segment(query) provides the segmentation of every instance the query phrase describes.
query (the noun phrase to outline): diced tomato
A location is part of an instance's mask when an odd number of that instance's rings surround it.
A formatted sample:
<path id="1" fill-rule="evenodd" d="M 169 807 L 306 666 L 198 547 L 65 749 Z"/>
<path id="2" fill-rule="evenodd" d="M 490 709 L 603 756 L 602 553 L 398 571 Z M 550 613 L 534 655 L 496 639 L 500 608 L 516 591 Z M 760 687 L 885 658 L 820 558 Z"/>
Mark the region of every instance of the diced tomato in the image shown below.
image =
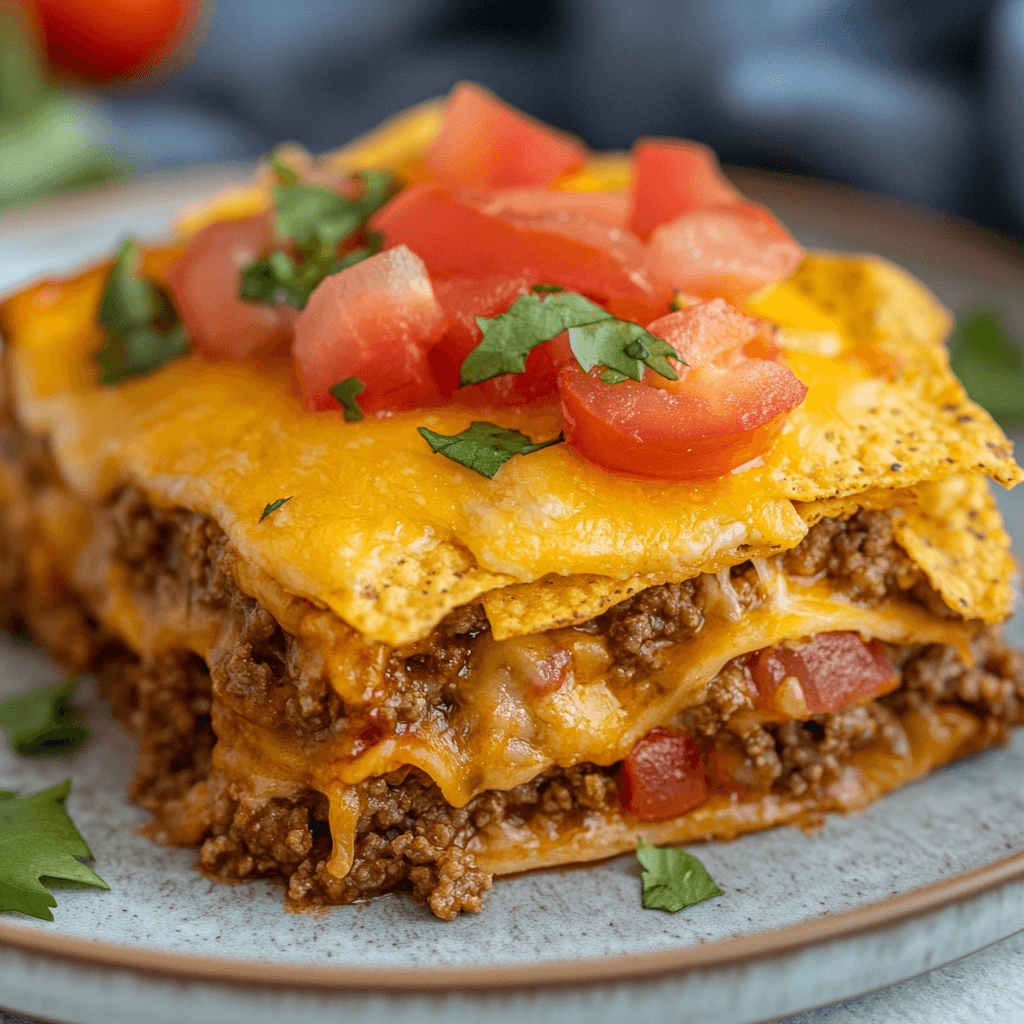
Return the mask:
<path id="1" fill-rule="evenodd" d="M 320 282 L 296 322 L 292 349 L 309 411 L 340 408 L 329 388 L 354 375 L 366 385 L 358 400 L 365 413 L 404 410 L 439 401 L 439 393 L 428 363 L 427 352 L 446 330 L 446 316 L 436 297 L 422 260 L 402 245 L 369 258 Z"/>
<path id="2" fill-rule="evenodd" d="M 629 228 L 645 241 L 656 228 L 681 216 L 703 208 L 729 205 L 738 198 L 736 191 L 722 175 L 716 156 L 708 147 L 690 141 L 662 139 L 648 139 L 637 142 L 632 156 Z"/>
<path id="3" fill-rule="evenodd" d="M 241 272 L 250 263 L 267 255 L 275 242 L 271 216 L 267 214 L 251 218 L 213 223 L 199 231 L 190 241 L 183 256 L 166 271 L 167 286 L 194 350 L 199 356 L 211 359 L 254 357 L 285 349 L 292 336 L 292 328 L 297 312 L 289 305 L 269 305 L 244 301 L 239 296 Z"/>
<path id="4" fill-rule="evenodd" d="M 884 644 L 880 640 L 863 641 L 856 632 L 820 632 L 801 645 L 786 643 L 760 651 L 753 663 L 752 672 L 758 693 L 757 704 L 766 710 L 792 718 L 805 718 L 811 715 L 834 711 L 865 702 L 892 690 L 898 685 L 898 676 Z"/>
<path id="5" fill-rule="evenodd" d="M 695 210 L 657 228 L 651 236 L 646 267 L 654 281 L 665 288 L 678 289 L 706 299 L 722 297 L 738 305 L 765 287 L 788 277 L 801 262 L 803 251 L 786 230 L 767 210 L 753 203 L 737 202 L 729 206 Z"/>
<path id="6" fill-rule="evenodd" d="M 573 659 L 571 651 L 561 647 L 543 635 L 520 638 L 504 645 L 503 650 L 505 666 L 520 684 L 525 683 L 530 691 L 543 694 L 554 691 L 573 679 Z"/>
<path id="7" fill-rule="evenodd" d="M 668 309 L 670 293 L 653 287 L 644 268 L 645 247 L 632 233 L 576 215 L 547 212 L 529 216 L 499 216 L 487 212 L 489 197 L 487 193 L 454 192 L 432 183 L 421 183 L 406 190 L 376 214 L 370 226 L 385 235 L 387 245 L 405 244 L 422 258 L 433 278 L 470 277 L 497 274 L 512 277 L 528 274 L 534 283 L 558 284 L 603 303 L 615 298 L 629 300 L 650 319 Z"/>
<path id="8" fill-rule="evenodd" d="M 694 738 L 658 727 L 652 730 L 637 742 L 623 763 L 621 793 L 623 807 L 642 821 L 660 821 L 683 814 L 704 803 L 708 796 L 702 749 Z"/>
<path id="9" fill-rule="evenodd" d="M 693 479 L 720 476 L 766 452 L 780 431 L 786 414 L 802 402 L 808 388 L 779 360 L 767 324 L 738 312 L 723 301 L 713 299 L 665 316 L 649 325 L 651 333 L 672 345 L 689 366 L 672 361 L 680 378 L 674 383 L 647 370 L 643 383 L 628 381 L 612 385 L 600 381 L 600 366 L 585 375 L 576 364 L 562 369 L 559 380 L 567 444 L 583 457 L 599 465 L 627 474 L 673 479 Z"/>
<path id="10" fill-rule="evenodd" d="M 595 223 L 615 228 L 626 228 L 629 211 L 629 196 L 626 192 L 603 191 L 577 192 L 535 187 L 531 188 L 503 189 L 490 193 L 482 205 L 483 211 L 489 215 L 513 218 L 549 215 L 583 217 Z"/>
<path id="11" fill-rule="evenodd" d="M 527 358 L 525 372 L 517 374 L 508 374 L 474 385 L 459 388 L 459 372 L 463 361 L 482 339 L 482 333 L 476 323 L 476 317 L 493 317 L 506 312 L 519 296 L 528 293 L 535 282 L 532 276 L 489 275 L 481 278 L 455 278 L 435 283 L 435 293 L 448 318 L 448 327 L 444 336 L 429 354 L 430 364 L 442 394 L 453 401 L 476 408 L 499 408 L 558 400 L 557 376 L 562 366 L 572 358 L 567 335 L 563 334 L 533 350 Z"/>
<path id="12" fill-rule="evenodd" d="M 465 184 L 492 187 L 546 184 L 560 175 L 582 168 L 588 159 L 586 149 L 575 139 L 551 128 L 508 105 L 488 91 L 470 83 L 461 83 L 453 89 L 448 99 L 444 120 L 425 158 L 426 169 L 434 179 L 453 185 Z"/>

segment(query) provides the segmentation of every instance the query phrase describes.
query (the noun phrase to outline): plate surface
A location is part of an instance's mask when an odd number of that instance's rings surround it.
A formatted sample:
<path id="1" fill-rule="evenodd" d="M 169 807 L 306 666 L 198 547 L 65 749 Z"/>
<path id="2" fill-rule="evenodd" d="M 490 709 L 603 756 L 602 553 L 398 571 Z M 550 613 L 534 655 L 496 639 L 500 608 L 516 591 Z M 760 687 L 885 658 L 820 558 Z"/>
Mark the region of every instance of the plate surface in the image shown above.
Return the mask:
<path id="1" fill-rule="evenodd" d="M 373 1019 L 402 1010 L 424 1020 L 468 1020 L 484 1008 L 509 1020 L 551 1018 L 628 1021 L 647 1011 L 656 1020 L 668 1007 L 713 1008 L 718 1020 L 746 1021 L 781 1015 L 870 990 L 963 955 L 1024 927 L 1024 741 L 958 763 L 890 796 L 855 818 L 830 817 L 826 829 L 811 837 L 791 827 L 694 849 L 725 895 L 673 916 L 640 909 L 636 859 L 626 856 L 589 868 L 535 873 L 497 882 L 481 915 L 442 924 L 402 895 L 317 916 L 284 914 L 282 890 L 262 882 L 227 888 L 194 872 L 195 851 L 157 848 L 137 834 L 148 815 L 125 800 L 135 746 L 96 703 L 86 700 L 91 740 L 74 756 L 25 760 L 0 750 L 0 786 L 23 794 L 72 777 L 69 811 L 95 854 L 95 866 L 112 891 L 60 890 L 53 924 L 0 914 L 0 1005 L 40 1015 L 107 1024 L 154 1006 L 189 1008 L 192 1020 L 263 1020 L 261 1013 L 343 1007 Z M 62 271 L 110 249 L 129 227 L 151 236 L 166 229 L 172 212 L 238 175 L 231 168 L 132 186 L 0 218 L 0 290 L 43 271 Z M 882 204 L 869 246 L 910 266 L 956 311 L 977 304 L 994 305 L 1023 326 L 1022 272 L 993 247 L 938 220 Z M 869 248 L 852 199 L 834 188 L 817 197 L 780 179 L 754 178 L 742 182 L 749 193 L 772 204 L 803 242 L 840 249 Z M 0 640 L 0 697 L 56 679 L 53 669 L 31 648 Z M 1009 528 L 1024 550 L 1024 488 L 999 496 Z M 558 985 L 515 995 L 494 988 Z M 1024 643 L 1024 623 L 1014 622 L 1008 635 Z M 48 993 L 34 981 L 45 969 Z"/>

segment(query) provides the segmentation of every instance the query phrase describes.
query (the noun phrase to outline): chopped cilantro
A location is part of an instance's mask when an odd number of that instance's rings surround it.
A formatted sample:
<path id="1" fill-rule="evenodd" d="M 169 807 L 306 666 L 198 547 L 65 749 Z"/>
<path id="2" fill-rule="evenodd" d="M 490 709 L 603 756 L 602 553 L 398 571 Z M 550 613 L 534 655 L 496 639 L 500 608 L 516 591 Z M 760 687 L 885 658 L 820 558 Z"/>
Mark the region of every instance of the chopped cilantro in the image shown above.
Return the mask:
<path id="1" fill-rule="evenodd" d="M 996 311 L 980 308 L 966 313 L 960 318 L 950 343 L 950 363 L 953 370 L 963 383 L 970 397 L 988 410 L 1001 425 L 1011 427 L 1024 425 L 1024 349 L 1011 333 L 1003 317 Z"/>
<path id="2" fill-rule="evenodd" d="M 155 285 L 140 275 L 141 258 L 136 243 L 129 239 L 123 242 L 116 255 L 100 303 L 97 318 L 106 335 L 104 344 L 95 357 L 100 367 L 100 379 L 102 384 L 111 384 L 145 374 L 188 352 L 187 338 L 169 297 Z"/>
<path id="3" fill-rule="evenodd" d="M 687 852 L 671 846 L 654 846 L 641 837 L 637 840 L 636 856 L 642 868 L 642 906 L 646 909 L 659 909 L 675 913 L 689 906 L 723 893 L 714 883 L 698 859 Z"/>
<path id="4" fill-rule="evenodd" d="M 330 387 L 329 391 L 344 408 L 344 419 L 349 422 L 358 421 L 364 419 L 362 410 L 357 400 L 357 396 L 365 391 L 365 384 L 353 375 Z"/>
<path id="5" fill-rule="evenodd" d="M 521 295 L 506 312 L 492 318 L 477 317 L 476 322 L 483 335 L 482 342 L 465 358 L 460 370 L 460 386 L 478 383 L 502 374 L 524 372 L 527 355 L 537 346 L 568 329 L 573 353 L 585 371 L 599 364 L 622 375 L 604 382 L 615 383 L 628 378 L 640 381 L 644 365 L 673 381 L 678 377 L 664 357 L 670 355 L 679 358 L 673 348 L 634 323 L 617 319 L 604 308 L 573 292 L 557 291 L 540 298 L 535 294 Z M 554 286 L 534 286 L 546 290 Z"/>
<path id="6" fill-rule="evenodd" d="M 0 701 L 0 727 L 7 731 L 12 749 L 20 755 L 65 752 L 81 744 L 87 735 L 72 709 L 71 702 L 78 680 L 71 678 L 60 684 L 44 687 Z"/>
<path id="7" fill-rule="evenodd" d="M 421 426 L 418 431 L 434 452 L 490 478 L 494 476 L 504 463 L 517 454 L 529 454 L 565 440 L 562 434 L 549 440 L 535 443 L 527 436 L 517 430 L 501 427 L 488 422 L 474 421 L 467 429 L 455 435 L 442 435 Z"/>
<path id="8" fill-rule="evenodd" d="M 280 508 L 289 501 L 292 500 L 292 496 L 278 499 L 266 505 L 259 519 L 259 523 L 262 523 L 267 517 Z"/>
<path id="9" fill-rule="evenodd" d="M 359 175 L 364 186 L 359 198 L 350 198 L 328 189 L 302 184 L 297 174 L 275 153 L 270 160 L 279 180 L 273 190 L 276 236 L 293 241 L 297 248 L 297 260 L 280 248 L 266 258 L 255 261 L 242 272 L 239 295 L 246 301 L 269 303 L 284 301 L 303 309 L 312 292 L 325 277 L 338 272 L 380 251 L 382 241 L 379 235 L 370 233 L 366 244 L 338 258 L 338 247 L 364 226 L 369 217 L 393 195 L 396 181 L 389 172 L 364 172 Z"/>
<path id="10" fill-rule="evenodd" d="M 15 911 L 47 921 L 54 920 L 50 908 L 57 905 L 55 898 L 39 880 L 44 877 L 50 880 L 62 880 L 106 890 L 110 887 L 79 859 L 93 856 L 67 814 L 64 804 L 70 788 L 70 779 L 58 785 L 20 798 L 7 791 L 0 791 L 0 911 Z"/>

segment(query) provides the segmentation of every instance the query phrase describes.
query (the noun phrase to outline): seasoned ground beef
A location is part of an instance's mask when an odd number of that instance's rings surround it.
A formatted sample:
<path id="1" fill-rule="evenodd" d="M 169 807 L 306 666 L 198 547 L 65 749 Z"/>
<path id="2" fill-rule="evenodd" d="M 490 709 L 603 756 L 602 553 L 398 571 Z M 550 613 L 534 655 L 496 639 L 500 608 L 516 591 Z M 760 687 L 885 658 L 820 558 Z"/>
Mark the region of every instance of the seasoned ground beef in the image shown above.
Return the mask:
<path id="1" fill-rule="evenodd" d="M 352 870 L 340 880 L 327 870 L 332 852 L 326 796 L 293 782 L 255 791 L 217 775 L 211 766 L 218 710 L 302 741 L 305 750 L 359 725 L 366 709 L 346 708 L 319 668 L 261 605 L 238 588 L 230 574 L 231 552 L 225 534 L 209 518 L 179 509 L 157 509 L 138 491 L 127 487 L 106 509 L 114 552 L 140 599 L 207 610 L 223 623 L 229 640 L 208 663 L 183 650 L 142 661 L 100 627 L 57 575 L 42 594 L 29 589 L 0 609 L 10 622 L 24 620 L 47 649 L 70 667 L 95 669 L 118 717 L 141 738 L 132 797 L 154 812 L 153 838 L 200 846 L 200 866 L 209 876 L 229 880 L 264 877 L 285 883 L 288 902 L 297 907 L 345 903 L 404 887 L 442 919 L 480 909 L 481 894 L 492 884 L 467 848 L 478 831 L 503 823 L 551 834 L 573 827 L 592 811 L 615 812 L 618 807 L 618 766 L 583 765 L 551 769 L 509 792 L 484 791 L 462 808 L 450 807 L 429 777 L 411 768 L 362 783 Z M 1005 740 L 1009 726 L 1024 721 L 1024 676 L 1020 658 L 989 628 L 975 642 L 976 667 L 964 667 L 953 648 L 933 644 L 890 649 L 904 683 L 898 691 L 866 705 L 797 722 L 763 723 L 755 712 L 741 665 L 730 662 L 711 683 L 703 703 L 685 712 L 676 724 L 732 759 L 734 781 L 757 791 L 806 800 L 809 809 L 841 780 L 851 754 L 870 746 L 900 754 L 908 749 L 899 715 L 952 703 L 977 713 L 991 742 Z M 619 681 L 642 680 L 658 665 L 664 648 L 696 637 L 710 612 L 727 599 L 732 613 L 741 614 L 764 600 L 757 565 L 747 562 L 716 576 L 650 588 L 577 628 L 605 639 Z M 781 562 L 789 576 L 829 576 L 854 601 L 874 604 L 896 591 L 950 614 L 894 540 L 887 512 L 861 512 L 844 521 L 823 519 Z M 458 699 L 457 683 L 489 626 L 480 606 L 470 605 L 454 611 L 415 649 L 387 651 L 373 683 L 375 709 L 389 725 L 418 722 L 430 709 L 445 709 Z M 45 447 L 0 421 L 0 457 L 17 465 L 30 490 L 60 486 Z M 22 527 L 16 507 L 0 510 L 0 591 L 19 590 L 25 577 Z"/>

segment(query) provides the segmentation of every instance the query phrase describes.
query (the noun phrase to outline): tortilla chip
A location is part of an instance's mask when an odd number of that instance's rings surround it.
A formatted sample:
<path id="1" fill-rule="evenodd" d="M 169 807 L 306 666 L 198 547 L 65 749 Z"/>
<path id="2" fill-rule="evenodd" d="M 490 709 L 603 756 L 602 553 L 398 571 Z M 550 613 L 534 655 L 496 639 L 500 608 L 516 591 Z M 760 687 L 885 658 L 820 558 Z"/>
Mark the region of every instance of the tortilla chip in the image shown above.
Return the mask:
<path id="1" fill-rule="evenodd" d="M 1014 598 L 1012 583 L 1015 567 L 1010 550 L 1010 539 L 1003 527 L 1000 512 L 984 477 L 976 474 L 957 474 L 944 480 L 920 485 L 917 489 L 918 501 L 906 507 L 894 523 L 895 537 L 910 557 L 922 568 L 933 587 L 953 611 L 966 618 L 979 618 L 987 622 L 1003 621 L 1011 612 Z"/>

